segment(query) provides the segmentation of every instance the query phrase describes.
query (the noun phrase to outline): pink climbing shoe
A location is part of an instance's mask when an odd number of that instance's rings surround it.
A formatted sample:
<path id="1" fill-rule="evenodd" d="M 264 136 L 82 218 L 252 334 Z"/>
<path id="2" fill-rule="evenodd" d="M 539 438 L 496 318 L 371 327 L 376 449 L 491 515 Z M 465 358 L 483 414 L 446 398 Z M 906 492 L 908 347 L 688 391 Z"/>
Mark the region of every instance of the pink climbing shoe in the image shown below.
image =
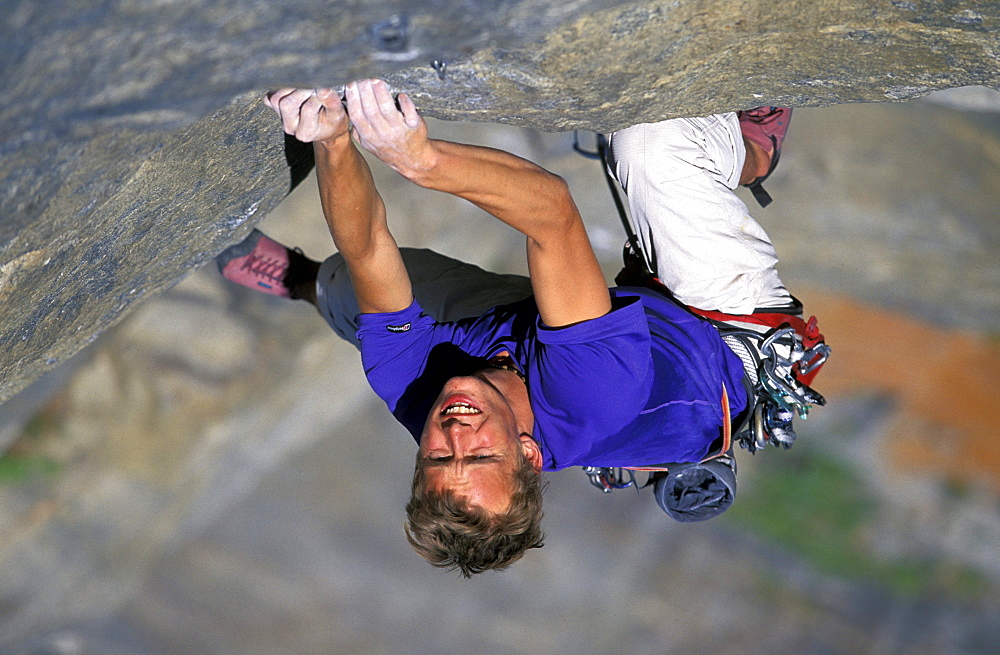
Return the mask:
<path id="1" fill-rule="evenodd" d="M 771 155 L 771 160 L 768 172 L 746 185 L 751 191 L 758 202 L 762 207 L 766 207 L 773 200 L 760 184 L 767 179 L 776 167 L 779 160 L 782 145 L 786 135 L 790 121 L 792 109 L 768 106 L 737 112 L 741 130 L 744 137 L 758 145 Z"/>
<path id="2" fill-rule="evenodd" d="M 285 298 L 292 298 L 291 290 L 285 283 L 294 252 L 268 237 L 255 228 L 244 241 L 229 248 L 221 253 L 216 259 L 220 271 L 223 277 L 232 282 L 267 294 Z"/>

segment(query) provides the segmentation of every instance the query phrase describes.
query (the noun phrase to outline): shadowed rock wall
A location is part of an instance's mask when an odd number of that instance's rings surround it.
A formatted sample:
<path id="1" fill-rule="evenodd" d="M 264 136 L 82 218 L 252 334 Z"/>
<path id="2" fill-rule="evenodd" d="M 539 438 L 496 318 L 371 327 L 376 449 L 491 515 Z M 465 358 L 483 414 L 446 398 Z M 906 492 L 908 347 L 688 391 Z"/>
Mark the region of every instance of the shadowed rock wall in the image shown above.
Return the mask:
<path id="1" fill-rule="evenodd" d="M 584 128 L 605 131 L 639 122 L 766 104 L 807 105 L 908 99 L 937 89 L 974 84 L 1000 86 L 997 34 L 1000 6 L 987 1 L 786 3 L 685 0 L 669 2 L 451 0 L 424 4 L 387 2 L 251 1 L 22 1 L 6 3 L 0 28 L 5 50 L 0 66 L 4 89 L 0 116 L 0 362 L 0 403 L 90 342 L 139 300 L 153 297 L 239 239 L 288 192 L 308 164 L 307 153 L 286 151 L 273 119 L 256 99 L 261 90 L 281 84 L 337 85 L 359 76 L 381 75 L 413 95 L 427 115 L 450 119 L 507 122 L 549 130 Z"/>

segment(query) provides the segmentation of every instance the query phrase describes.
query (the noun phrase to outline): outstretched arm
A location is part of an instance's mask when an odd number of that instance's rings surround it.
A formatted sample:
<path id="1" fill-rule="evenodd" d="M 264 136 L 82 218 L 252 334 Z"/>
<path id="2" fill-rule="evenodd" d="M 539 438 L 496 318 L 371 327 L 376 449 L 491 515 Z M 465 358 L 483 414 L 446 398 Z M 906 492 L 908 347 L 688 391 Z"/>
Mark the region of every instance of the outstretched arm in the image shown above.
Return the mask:
<path id="1" fill-rule="evenodd" d="M 378 80 L 361 80 L 347 86 L 348 108 L 361 145 L 391 167 L 420 186 L 447 192 L 466 199 L 526 235 L 529 272 L 541 318 L 548 326 L 559 327 L 598 317 L 610 311 L 611 305 L 607 286 L 577 209 L 566 184 L 561 178 L 526 160 L 501 150 L 428 139 L 426 125 L 408 96 L 400 93 L 398 108 L 385 83 Z"/>
<path id="2" fill-rule="evenodd" d="M 285 132 L 304 142 L 313 142 L 318 182 L 323 211 L 336 247 L 345 260 L 361 313 L 371 313 L 399 311 L 409 306 L 413 300 L 411 283 L 397 245 L 388 229 L 384 204 L 374 184 L 370 169 L 351 139 L 348 119 L 339 97 L 330 90 L 282 89 L 268 94 L 265 102 L 281 116 Z"/>

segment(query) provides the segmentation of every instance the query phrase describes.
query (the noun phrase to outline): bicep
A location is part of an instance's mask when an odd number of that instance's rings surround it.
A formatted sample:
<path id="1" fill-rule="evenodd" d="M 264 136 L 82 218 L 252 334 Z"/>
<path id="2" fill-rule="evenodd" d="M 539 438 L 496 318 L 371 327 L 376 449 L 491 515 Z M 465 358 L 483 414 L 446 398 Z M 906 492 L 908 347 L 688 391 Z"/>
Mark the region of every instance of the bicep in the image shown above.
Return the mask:
<path id="1" fill-rule="evenodd" d="M 413 298 L 411 282 L 400 252 L 393 237 L 386 230 L 384 234 L 372 239 L 372 244 L 365 252 L 345 257 L 352 284 L 361 313 L 386 313 L 404 310 L 412 303 Z"/>
<path id="2" fill-rule="evenodd" d="M 540 316 L 544 324 L 551 327 L 560 327 L 603 316 L 611 310 L 611 302 L 607 284 L 588 237 L 582 219 L 566 189 L 563 196 L 555 199 L 554 212 L 558 212 L 557 218 L 546 223 L 547 231 L 538 232 L 537 236 L 529 237 L 527 245 L 529 272 Z"/>

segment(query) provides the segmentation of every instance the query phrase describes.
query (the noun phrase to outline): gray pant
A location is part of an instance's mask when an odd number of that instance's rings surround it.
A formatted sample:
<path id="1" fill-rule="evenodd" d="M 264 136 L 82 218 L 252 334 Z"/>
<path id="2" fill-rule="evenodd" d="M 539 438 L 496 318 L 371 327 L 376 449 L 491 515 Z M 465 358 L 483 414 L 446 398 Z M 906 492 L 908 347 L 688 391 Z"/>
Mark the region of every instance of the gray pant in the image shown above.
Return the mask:
<path id="1" fill-rule="evenodd" d="M 426 313 L 438 321 L 447 322 L 481 315 L 493 307 L 522 300 L 532 295 L 530 280 L 525 276 L 493 273 L 426 249 L 400 248 L 413 288 L 414 296 Z M 317 276 L 317 302 L 320 313 L 337 334 L 360 349 L 360 344 L 356 335 L 359 310 L 345 261 L 338 252 L 323 261 Z"/>

